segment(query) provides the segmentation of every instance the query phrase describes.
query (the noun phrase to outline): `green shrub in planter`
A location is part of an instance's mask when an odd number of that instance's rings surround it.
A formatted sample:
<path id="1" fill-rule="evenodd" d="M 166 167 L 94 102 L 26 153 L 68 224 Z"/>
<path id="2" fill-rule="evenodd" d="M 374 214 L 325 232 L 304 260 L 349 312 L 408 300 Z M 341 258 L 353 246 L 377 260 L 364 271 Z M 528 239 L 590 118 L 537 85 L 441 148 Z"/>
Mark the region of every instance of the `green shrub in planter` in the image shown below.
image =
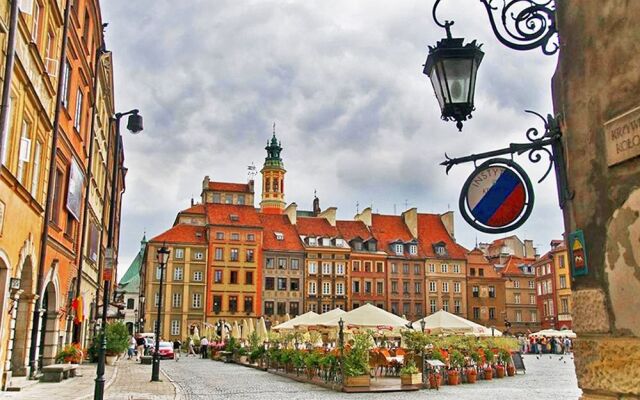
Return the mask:
<path id="1" fill-rule="evenodd" d="M 108 355 L 117 355 L 126 351 L 128 347 L 129 343 L 129 335 L 128 330 L 126 326 L 123 322 L 118 321 L 116 322 L 108 323 L 106 327 L 106 342 L 107 340 L 106 353 Z"/>

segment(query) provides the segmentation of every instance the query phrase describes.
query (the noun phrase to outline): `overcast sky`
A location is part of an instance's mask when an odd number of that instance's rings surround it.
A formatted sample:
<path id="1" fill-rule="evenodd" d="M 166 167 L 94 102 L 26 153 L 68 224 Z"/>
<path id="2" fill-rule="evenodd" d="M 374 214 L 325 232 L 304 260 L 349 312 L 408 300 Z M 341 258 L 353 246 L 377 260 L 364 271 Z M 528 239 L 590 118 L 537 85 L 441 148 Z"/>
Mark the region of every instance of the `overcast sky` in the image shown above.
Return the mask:
<path id="1" fill-rule="evenodd" d="M 212 180 L 246 182 L 248 165 L 255 163 L 259 171 L 266 154 L 264 149 L 275 121 L 277 137 L 282 141 L 286 178 L 286 202 L 295 201 L 301 209 L 310 209 L 315 188 L 323 209 L 335 205 L 340 219 L 352 219 L 358 202 L 361 209 L 372 204 L 374 212 L 393 214 L 415 206 L 421 212 L 455 211 L 455 232 L 458 242 L 471 249 L 477 241 L 490 241 L 505 235 L 484 235 L 466 224 L 456 209 L 461 186 L 474 167 L 470 164 L 454 167 L 448 176 L 440 165 L 445 153 L 454 157 L 491 150 L 524 140 L 528 127 L 542 127 L 540 121 L 522 111 L 529 108 L 545 115 L 552 112 L 550 81 L 556 64 L 556 56 L 544 56 L 540 50 L 514 51 L 500 44 L 492 33 L 483 5 L 475 0 L 444 0 L 438 10 L 443 19 L 455 19 L 452 33 L 469 41 L 477 39 L 485 53 L 477 79 L 476 110 L 460 134 L 453 123 L 442 121 L 432 88 L 422 69 L 428 49 L 445 35 L 431 20 L 432 1 L 345 1 L 318 1 L 102 0 L 107 46 L 114 53 L 116 106 L 119 112 L 139 107 L 146 127 L 139 135 L 125 134 L 125 160 L 128 171 L 123 207 L 119 275 L 123 274 L 137 252 L 144 230 L 150 238 L 171 227 L 177 212 L 189 206 L 191 197 L 199 198 L 203 177 L 208 174 Z M 524 156 L 515 158 L 529 172 L 536 194 L 535 208 L 528 222 L 514 233 L 547 251 L 550 240 L 562 237 L 563 228 L 553 174 L 542 184 L 536 183 L 548 165 L 535 165 Z M 257 177 L 256 206 L 261 188 Z"/>

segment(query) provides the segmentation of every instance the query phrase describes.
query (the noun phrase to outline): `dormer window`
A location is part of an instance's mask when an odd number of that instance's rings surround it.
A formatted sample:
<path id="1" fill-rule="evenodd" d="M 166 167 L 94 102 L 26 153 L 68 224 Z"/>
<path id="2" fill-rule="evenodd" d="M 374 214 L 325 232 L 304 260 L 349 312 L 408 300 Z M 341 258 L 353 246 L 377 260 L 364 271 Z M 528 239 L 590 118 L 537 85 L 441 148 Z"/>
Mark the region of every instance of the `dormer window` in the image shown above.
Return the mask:
<path id="1" fill-rule="evenodd" d="M 411 255 L 417 255 L 417 245 L 413 244 L 409 246 L 409 251 Z"/>
<path id="2" fill-rule="evenodd" d="M 309 237 L 308 240 L 309 245 L 312 245 L 313 246 L 317 245 L 317 242 L 315 237 Z"/>
<path id="3" fill-rule="evenodd" d="M 435 245 L 435 250 L 436 254 L 441 255 L 445 255 L 445 247 L 442 245 L 437 245 L 436 247 Z"/>
<path id="4" fill-rule="evenodd" d="M 195 234 L 196 238 L 201 238 L 202 236 L 202 232 L 196 232 Z"/>
<path id="5" fill-rule="evenodd" d="M 322 241 L 322 246 L 330 246 L 331 244 L 331 240 L 328 238 L 323 238 Z"/>
<path id="6" fill-rule="evenodd" d="M 284 240 L 284 234 L 280 232 L 274 232 L 276 239 L 276 240 L 280 241 Z"/>
<path id="7" fill-rule="evenodd" d="M 359 251 L 363 250 L 362 249 L 362 242 L 356 240 L 352 242 L 354 249 L 354 250 Z"/>
<path id="8" fill-rule="evenodd" d="M 404 249 L 402 244 L 395 244 L 394 246 L 394 250 L 397 255 L 402 255 L 404 253 Z"/>
<path id="9" fill-rule="evenodd" d="M 377 251 L 376 241 L 369 241 L 367 244 L 368 251 L 372 251 L 373 252 Z"/>
<path id="10" fill-rule="evenodd" d="M 335 243 L 337 247 L 343 247 L 344 243 L 343 239 L 338 238 L 338 239 L 335 240 Z"/>
<path id="11" fill-rule="evenodd" d="M 239 221 L 239 219 L 238 215 L 234 214 L 230 214 L 230 220 L 233 221 Z"/>

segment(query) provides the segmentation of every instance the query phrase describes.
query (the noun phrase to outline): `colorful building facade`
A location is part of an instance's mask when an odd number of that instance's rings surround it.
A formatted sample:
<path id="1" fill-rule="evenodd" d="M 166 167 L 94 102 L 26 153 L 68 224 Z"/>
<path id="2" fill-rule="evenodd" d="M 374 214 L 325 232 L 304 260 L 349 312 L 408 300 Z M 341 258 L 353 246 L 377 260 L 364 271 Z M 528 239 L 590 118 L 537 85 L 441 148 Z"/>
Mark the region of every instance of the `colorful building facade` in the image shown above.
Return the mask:
<path id="1" fill-rule="evenodd" d="M 466 318 L 472 321 L 488 327 L 494 326 L 500 330 L 504 329 L 504 320 L 506 317 L 505 281 L 500 274 L 496 272 L 492 264 L 488 262 L 483 252 L 480 249 L 476 248 L 467 254 L 467 314 Z"/>

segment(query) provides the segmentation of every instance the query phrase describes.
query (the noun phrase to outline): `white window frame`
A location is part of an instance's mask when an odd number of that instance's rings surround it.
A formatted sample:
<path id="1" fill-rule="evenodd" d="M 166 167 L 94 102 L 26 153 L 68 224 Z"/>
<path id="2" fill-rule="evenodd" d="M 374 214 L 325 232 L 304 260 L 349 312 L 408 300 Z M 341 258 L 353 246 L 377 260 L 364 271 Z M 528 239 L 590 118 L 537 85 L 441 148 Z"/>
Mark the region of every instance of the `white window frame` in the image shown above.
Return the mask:
<path id="1" fill-rule="evenodd" d="M 308 284 L 308 294 L 311 295 L 316 295 L 317 293 L 317 283 L 314 281 L 309 281 Z"/>
<path id="2" fill-rule="evenodd" d="M 429 281 L 429 291 L 433 293 L 437 292 L 437 282 L 435 281 Z"/>
<path id="3" fill-rule="evenodd" d="M 329 282 L 323 282 L 322 285 L 322 294 L 325 295 L 331 295 L 331 283 Z"/>
<path id="4" fill-rule="evenodd" d="M 413 244 L 409 246 L 409 251 L 411 255 L 417 255 L 417 245 Z"/>
<path id="5" fill-rule="evenodd" d="M 335 293 L 337 295 L 342 296 L 345 294 L 344 291 L 344 283 L 342 282 L 336 282 Z"/>
<path id="6" fill-rule="evenodd" d="M 322 274 L 325 275 L 331 275 L 332 271 L 332 267 L 330 262 L 322 262 Z"/>
<path id="7" fill-rule="evenodd" d="M 453 273 L 460 273 L 460 265 L 458 264 L 453 264 Z"/>
<path id="8" fill-rule="evenodd" d="M 174 269 L 174 273 L 173 280 L 176 281 L 182 281 L 183 279 L 184 274 L 183 267 L 175 267 Z"/>
<path id="9" fill-rule="evenodd" d="M 394 252 L 397 254 L 395 255 L 400 255 L 404 254 L 404 246 L 401 244 L 395 244 L 394 247 Z"/>
<path id="10" fill-rule="evenodd" d="M 435 273 L 435 264 L 431 263 L 433 264 L 429 264 L 429 272 L 431 273 Z"/>
<path id="11" fill-rule="evenodd" d="M 441 264 L 441 273 L 448 273 L 448 264 Z"/>
<path id="12" fill-rule="evenodd" d="M 194 271 L 193 276 L 193 281 L 196 282 L 201 282 L 203 279 L 203 272 L 201 271 Z"/>
<path id="13" fill-rule="evenodd" d="M 34 155 L 32 176 L 31 185 L 31 193 L 34 198 L 38 199 L 38 193 L 40 173 L 40 162 L 42 146 L 40 142 L 36 140 L 35 144 L 35 148 Z"/>
<path id="14" fill-rule="evenodd" d="M 449 283 L 447 282 L 442 282 L 442 292 L 444 293 L 448 293 L 449 291 Z"/>
<path id="15" fill-rule="evenodd" d="M 181 307 L 181 293 L 173 293 L 172 298 L 172 307 L 176 308 Z"/>
<path id="16" fill-rule="evenodd" d="M 74 120 L 74 127 L 78 133 L 80 133 L 82 122 L 82 113 L 83 99 L 84 95 L 81 89 L 79 87 L 77 93 L 76 102 Z"/>
<path id="17" fill-rule="evenodd" d="M 199 293 L 193 293 L 192 298 L 192 308 L 201 308 L 202 306 L 202 295 Z"/>
<path id="18" fill-rule="evenodd" d="M 309 261 L 308 264 L 308 270 L 309 274 L 317 274 L 317 262 L 315 261 Z"/>
<path id="19" fill-rule="evenodd" d="M 461 283 L 459 282 L 454 282 L 454 293 L 461 293 Z"/>
<path id="20" fill-rule="evenodd" d="M 194 251 L 194 259 L 197 260 L 203 260 L 204 256 L 204 252 L 200 251 L 196 251 L 195 253 Z"/>
<path id="21" fill-rule="evenodd" d="M 176 248 L 175 250 L 174 248 L 174 253 L 175 259 L 183 259 L 184 257 L 184 249 L 180 248 Z"/>
<path id="22" fill-rule="evenodd" d="M 442 302 L 442 310 L 446 312 L 449 312 L 449 300 L 447 299 L 443 299 Z"/>
<path id="23" fill-rule="evenodd" d="M 174 336 L 180 336 L 180 320 L 172 320 L 171 323 L 171 335 Z"/>
<path id="24" fill-rule="evenodd" d="M 335 271 L 336 275 L 344 275 L 345 271 L 345 267 L 344 263 L 336 263 L 335 266 Z"/>

